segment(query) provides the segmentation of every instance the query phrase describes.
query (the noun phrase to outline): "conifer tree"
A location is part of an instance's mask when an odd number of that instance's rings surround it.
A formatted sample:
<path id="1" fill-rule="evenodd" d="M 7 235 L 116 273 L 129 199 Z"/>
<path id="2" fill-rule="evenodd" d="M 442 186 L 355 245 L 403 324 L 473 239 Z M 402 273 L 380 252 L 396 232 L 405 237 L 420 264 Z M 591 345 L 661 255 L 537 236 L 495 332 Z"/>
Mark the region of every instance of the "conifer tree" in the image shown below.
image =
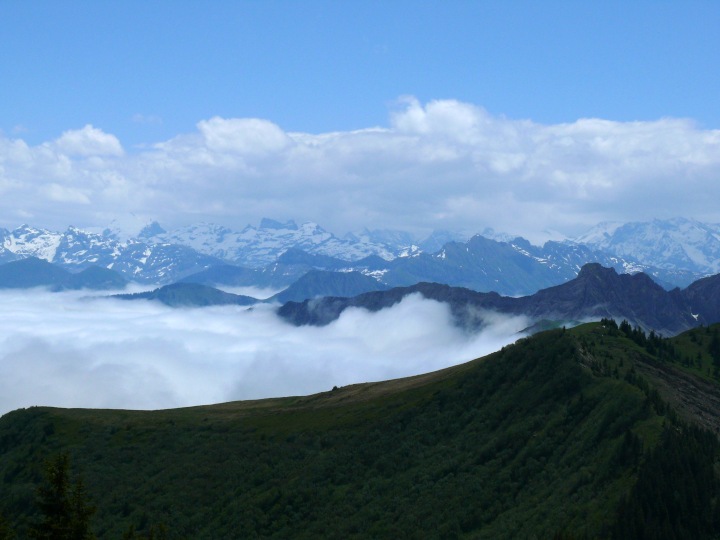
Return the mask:
<path id="1" fill-rule="evenodd" d="M 716 377 L 720 371 L 720 339 L 716 330 L 713 334 L 709 347 L 709 352 L 712 358 L 713 365 Z"/>
<path id="2" fill-rule="evenodd" d="M 71 485 L 69 473 L 69 456 L 63 453 L 48 462 L 46 470 L 46 483 L 37 489 L 37 503 L 43 518 L 30 531 L 30 537 L 34 539 L 53 540 L 89 540 L 95 538 L 90 530 L 89 521 L 95 510 L 89 503 L 82 479 L 78 479 Z"/>

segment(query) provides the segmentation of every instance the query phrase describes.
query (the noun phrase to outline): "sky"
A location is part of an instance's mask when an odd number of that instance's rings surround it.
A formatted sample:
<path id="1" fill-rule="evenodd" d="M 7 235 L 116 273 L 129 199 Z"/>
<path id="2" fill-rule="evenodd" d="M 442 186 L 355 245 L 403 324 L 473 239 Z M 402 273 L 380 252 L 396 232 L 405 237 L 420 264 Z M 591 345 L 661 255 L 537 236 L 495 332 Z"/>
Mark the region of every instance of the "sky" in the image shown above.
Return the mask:
<path id="1" fill-rule="evenodd" d="M 580 234 L 600 221 L 630 221 L 681 216 L 720 224 L 720 3 L 715 1 L 401 1 L 157 1 L 1 0 L 0 9 L 0 227 L 13 228 L 23 223 L 63 231 L 67 226 L 100 227 L 127 216 L 173 228 L 204 221 L 239 229 L 264 217 L 312 221 L 337 234 L 368 228 L 407 230 L 421 236 L 436 228 L 476 233 L 488 227 L 535 240 Z"/>
<path id="2" fill-rule="evenodd" d="M 354 383 L 384 380 L 425 373 L 488 354 L 517 339 L 529 324 L 528 318 L 485 314 L 487 325 L 481 333 L 468 334 L 454 326 L 448 306 L 413 295 L 389 309 L 373 314 L 358 308 L 347 309 L 338 320 L 325 327 L 294 327 L 278 318 L 270 305 L 250 309 L 233 307 L 174 309 L 152 301 L 123 301 L 88 296 L 86 292 L 51 293 L 36 291 L 0 291 L 0 413 L 35 405 L 93 408 L 161 409 L 249 399 L 318 393 Z"/>

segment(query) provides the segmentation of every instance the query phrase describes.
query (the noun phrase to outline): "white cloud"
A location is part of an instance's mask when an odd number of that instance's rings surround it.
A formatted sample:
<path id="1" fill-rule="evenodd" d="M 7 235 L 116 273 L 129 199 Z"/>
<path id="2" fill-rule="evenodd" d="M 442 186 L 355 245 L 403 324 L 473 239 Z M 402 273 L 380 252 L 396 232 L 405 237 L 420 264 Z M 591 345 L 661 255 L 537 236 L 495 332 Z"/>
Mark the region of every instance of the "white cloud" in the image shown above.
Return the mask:
<path id="1" fill-rule="evenodd" d="M 209 120 L 199 122 L 197 126 L 207 147 L 211 150 L 217 152 L 228 152 L 249 155 L 264 155 L 283 150 L 290 142 L 290 138 L 277 126 L 266 120 L 254 119 L 225 119 L 218 117 L 214 117 Z"/>
<path id="2" fill-rule="evenodd" d="M 60 185 L 56 183 L 51 183 L 44 186 L 45 192 L 50 200 L 60 203 L 70 202 L 84 204 L 90 204 L 88 197 L 80 190 Z"/>
<path id="3" fill-rule="evenodd" d="M 293 327 L 280 320 L 268 305 L 251 310 L 233 307 L 175 310 L 154 303 L 82 298 L 82 293 L 48 293 L 40 291 L 0 292 L 0 414 L 19 407 L 38 405 L 154 409 L 275 396 L 308 394 L 358 382 L 382 380 L 432 371 L 489 353 L 516 339 L 515 333 L 527 326 L 525 318 L 498 317 L 487 331 L 471 337 L 452 325 L 448 307 L 413 295 L 394 307 L 374 314 L 358 309 L 348 309 L 337 321 L 325 327 Z"/>
<path id="4" fill-rule="evenodd" d="M 479 106 L 452 100 L 436 100 L 423 104 L 413 98 L 404 98 L 390 116 L 389 126 L 323 134 L 287 133 L 269 120 L 214 117 L 198 122 L 195 133 L 183 134 L 133 154 L 124 154 L 117 138 L 90 126 L 63 134 L 57 141 L 33 147 L 18 139 L 0 138 L 0 210 L 7 227 L 19 212 L 46 217 L 45 227 L 63 228 L 71 221 L 77 225 L 104 225 L 96 220 L 131 213 L 173 227 L 206 220 L 239 229 L 265 216 L 315 221 L 337 233 L 368 227 L 409 229 L 424 233 L 434 228 L 476 232 L 488 227 L 536 238 L 538 232 L 551 229 L 574 235 L 601 221 L 623 221 L 681 216 L 720 222 L 720 211 L 714 203 L 720 196 L 720 130 L 703 130 L 689 120 L 666 118 L 648 122 L 617 122 L 599 119 L 580 119 L 573 123 L 550 125 L 492 115 Z M 67 203 L 59 205 L 55 184 L 91 202 L 79 208 L 80 197 L 66 197 Z"/>
<path id="5" fill-rule="evenodd" d="M 230 286 L 222 284 L 216 284 L 215 287 L 226 292 L 239 295 L 248 296 L 258 299 L 263 300 L 267 299 L 281 292 L 286 289 L 280 288 L 274 288 L 251 286 Z"/>
<path id="6" fill-rule="evenodd" d="M 65 132 L 56 140 L 52 146 L 57 149 L 60 153 L 77 156 L 100 156 L 104 155 L 119 156 L 123 154 L 123 150 L 119 141 L 114 135 L 108 134 L 88 124 L 81 129 L 77 130 L 70 130 Z"/>

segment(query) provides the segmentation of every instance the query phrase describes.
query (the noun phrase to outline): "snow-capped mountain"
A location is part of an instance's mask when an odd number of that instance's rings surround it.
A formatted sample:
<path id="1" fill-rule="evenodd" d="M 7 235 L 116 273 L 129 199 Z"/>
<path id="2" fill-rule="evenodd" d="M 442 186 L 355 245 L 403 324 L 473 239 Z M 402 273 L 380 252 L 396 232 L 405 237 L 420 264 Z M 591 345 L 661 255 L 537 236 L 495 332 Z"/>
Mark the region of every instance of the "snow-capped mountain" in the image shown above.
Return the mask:
<path id="1" fill-rule="evenodd" d="M 73 271 L 95 266 L 113 269 L 128 279 L 143 283 L 165 284 L 182 279 L 209 268 L 224 264 L 249 267 L 243 279 L 252 281 L 253 276 L 287 274 L 285 282 L 307 270 L 359 271 L 388 285 L 408 285 L 421 281 L 433 281 L 506 294 L 525 294 L 572 279 L 584 264 L 595 261 L 624 273 L 646 272 L 666 287 L 685 286 L 704 275 L 720 272 L 720 227 L 679 218 L 647 223 L 601 224 L 575 241 L 550 241 L 539 247 L 522 238 L 511 238 L 490 231 L 467 240 L 454 233 L 437 232 L 416 245 L 411 235 L 397 231 L 367 230 L 340 238 L 313 223 L 280 222 L 264 218 L 258 227 L 248 226 L 239 232 L 219 225 L 201 224 L 166 232 L 158 223 L 147 223 L 129 238 L 108 227 L 101 233 L 70 227 L 65 232 L 55 232 L 24 225 L 12 231 L 0 229 L 0 263 L 34 256 Z"/>
<path id="2" fill-rule="evenodd" d="M 0 230 L 0 238 L 2 241 L 0 248 L 4 259 L 13 260 L 24 258 L 32 256 L 52 262 L 62 239 L 62 234 L 42 229 L 33 228 L 27 225 L 22 225 L 10 232 L 4 229 Z"/>
<path id="3" fill-rule="evenodd" d="M 316 224 L 309 221 L 298 226 L 293 220 L 283 223 L 266 218 L 261 221 L 259 228 L 249 225 L 239 232 L 218 225 L 203 223 L 145 237 L 147 241 L 185 245 L 201 253 L 222 259 L 242 266 L 261 267 L 272 263 L 287 250 L 292 248 L 299 249 L 311 254 L 325 255 L 351 261 L 361 259 L 370 255 L 376 255 L 388 260 L 393 259 L 409 246 L 401 235 L 399 243 L 395 242 L 396 238 L 385 237 L 385 241 L 380 240 L 371 233 L 357 236 L 351 235 L 341 239 Z"/>
<path id="4" fill-rule="evenodd" d="M 670 270 L 685 270 L 707 274 L 720 272 L 720 226 L 716 224 L 705 224 L 691 219 L 681 218 L 647 222 L 635 222 L 623 224 L 611 223 L 601 223 L 583 235 L 575 239 L 576 243 L 582 244 L 623 257 L 631 257 L 643 264 Z"/>
<path id="5" fill-rule="evenodd" d="M 631 273 L 644 272 L 654 277 L 659 283 L 668 288 L 687 285 L 702 276 L 695 273 L 660 269 L 644 265 L 629 257 L 619 257 L 578 244 L 550 241 L 541 246 L 534 246 L 524 239 L 519 237 L 507 242 L 499 241 L 477 235 L 466 242 L 449 242 L 439 251 L 433 254 L 421 253 L 409 258 L 397 258 L 389 262 L 378 258 L 369 258 L 349 265 L 351 270 L 360 271 L 390 286 L 409 286 L 419 282 L 436 282 L 486 292 L 492 291 L 511 296 L 532 294 L 541 289 L 557 285 L 575 278 L 583 265 L 592 262 L 616 269 L 620 273 Z"/>
<path id="6" fill-rule="evenodd" d="M 94 265 L 115 270 L 128 279 L 145 283 L 158 283 L 171 282 L 221 262 L 217 259 L 197 252 L 185 246 L 160 243 L 149 244 L 136 239 L 122 241 L 113 236 L 84 231 L 71 226 L 63 233 L 55 232 L 23 225 L 12 231 L 0 230 L 0 261 L 10 261 L 33 256 L 58 265 L 72 271 L 78 271 Z"/>

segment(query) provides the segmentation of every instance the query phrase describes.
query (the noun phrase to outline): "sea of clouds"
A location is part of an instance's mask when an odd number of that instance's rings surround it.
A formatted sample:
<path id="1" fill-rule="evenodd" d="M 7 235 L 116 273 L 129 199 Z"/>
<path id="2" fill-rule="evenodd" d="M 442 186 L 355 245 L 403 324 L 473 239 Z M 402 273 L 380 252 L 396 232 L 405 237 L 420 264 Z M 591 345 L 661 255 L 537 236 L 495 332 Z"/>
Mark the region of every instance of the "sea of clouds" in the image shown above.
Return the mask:
<path id="1" fill-rule="evenodd" d="M 147 409 L 169 408 L 257 398 L 311 394 L 354 383 L 389 379 L 433 371 L 484 355 L 520 338 L 519 332 L 530 324 L 526 318 L 495 316 L 481 333 L 469 334 L 454 326 L 447 306 L 415 295 L 388 309 L 373 314 L 363 309 L 347 309 L 338 320 L 325 327 L 294 327 L 277 317 L 274 306 L 178 309 L 147 301 L 126 301 L 90 296 L 82 292 L 51 293 L 41 290 L 0 292 L 0 415 L 17 408 L 38 405 L 68 407 Z"/>

